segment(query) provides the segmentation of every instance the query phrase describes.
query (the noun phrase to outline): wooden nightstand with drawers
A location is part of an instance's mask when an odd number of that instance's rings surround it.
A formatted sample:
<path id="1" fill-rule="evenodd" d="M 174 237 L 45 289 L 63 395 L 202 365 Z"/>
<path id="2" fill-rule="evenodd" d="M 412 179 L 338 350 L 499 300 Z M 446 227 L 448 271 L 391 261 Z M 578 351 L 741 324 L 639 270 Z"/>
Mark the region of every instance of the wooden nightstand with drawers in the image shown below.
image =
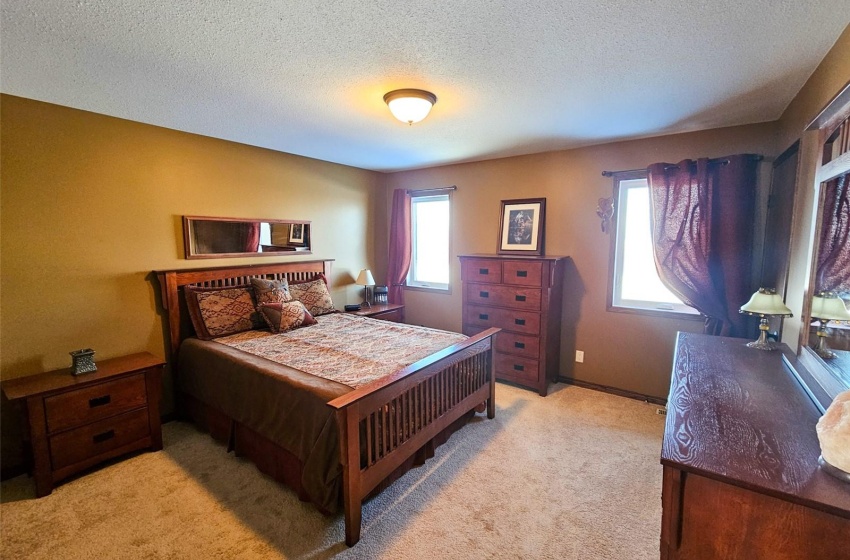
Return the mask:
<path id="1" fill-rule="evenodd" d="M 373 306 L 360 309 L 362 310 L 346 312 L 353 314 L 366 317 L 400 323 L 404 323 L 404 305 L 398 304 L 371 304 Z"/>
<path id="2" fill-rule="evenodd" d="M 28 437 L 27 445 L 38 498 L 50 494 L 57 482 L 106 460 L 140 449 L 161 450 L 162 441 L 159 406 L 163 361 L 146 352 L 97 362 L 97 372 L 73 376 L 70 368 L 4 381 L 1 390 L 10 401 L 22 401 Z"/>

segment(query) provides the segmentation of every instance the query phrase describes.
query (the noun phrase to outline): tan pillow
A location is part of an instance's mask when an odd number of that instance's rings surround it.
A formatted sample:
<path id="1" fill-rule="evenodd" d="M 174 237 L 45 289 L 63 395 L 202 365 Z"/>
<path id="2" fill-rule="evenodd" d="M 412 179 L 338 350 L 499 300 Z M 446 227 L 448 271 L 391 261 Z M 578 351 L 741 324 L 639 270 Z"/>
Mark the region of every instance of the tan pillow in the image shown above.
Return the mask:
<path id="1" fill-rule="evenodd" d="M 309 313 L 315 316 L 336 312 L 332 299 L 327 287 L 326 280 L 323 274 L 319 274 L 314 279 L 309 281 L 289 284 L 289 290 L 292 298 L 303 303 Z"/>
<path id="2" fill-rule="evenodd" d="M 276 333 L 280 333 L 301 327 L 318 323 L 300 301 L 292 301 L 283 303 L 270 303 L 260 304 L 258 308 L 262 316 L 272 331 Z"/>
<path id="3" fill-rule="evenodd" d="M 258 305 L 265 303 L 283 303 L 291 301 L 292 297 L 290 294 L 288 282 L 285 278 L 279 281 L 256 278 L 252 278 L 251 283 L 255 292 Z"/>
<path id="4" fill-rule="evenodd" d="M 185 291 L 187 305 L 197 337 L 206 340 L 262 327 L 262 317 L 256 312 L 253 291 L 250 287 L 220 288 L 197 288 L 186 286 Z"/>

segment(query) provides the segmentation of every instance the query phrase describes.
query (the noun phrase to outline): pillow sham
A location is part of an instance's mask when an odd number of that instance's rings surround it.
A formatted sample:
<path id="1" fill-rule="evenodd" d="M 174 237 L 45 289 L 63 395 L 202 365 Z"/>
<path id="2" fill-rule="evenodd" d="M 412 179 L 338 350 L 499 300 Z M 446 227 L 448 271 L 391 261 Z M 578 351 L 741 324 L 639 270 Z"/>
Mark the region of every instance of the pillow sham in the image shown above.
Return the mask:
<path id="1" fill-rule="evenodd" d="M 192 323 L 198 338 L 205 340 L 263 327 L 262 319 L 256 309 L 253 294 L 253 289 L 249 287 L 219 288 L 198 288 L 186 286 L 185 291 L 186 301 Z"/>
<path id="2" fill-rule="evenodd" d="M 327 282 L 324 274 L 320 274 L 308 281 L 289 284 L 289 290 L 293 299 L 300 301 L 313 316 L 319 316 L 325 314 L 336 312 L 332 299 L 327 287 Z"/>
<path id="3" fill-rule="evenodd" d="M 297 300 L 280 303 L 264 303 L 257 306 L 260 313 L 270 328 L 275 333 L 280 333 L 317 323 L 314 317 L 308 312 L 303 303 Z"/>
<path id="4" fill-rule="evenodd" d="M 258 305 L 265 303 L 283 303 L 292 301 L 288 283 L 285 278 L 279 281 L 257 278 L 251 278 L 251 283 L 255 292 Z"/>

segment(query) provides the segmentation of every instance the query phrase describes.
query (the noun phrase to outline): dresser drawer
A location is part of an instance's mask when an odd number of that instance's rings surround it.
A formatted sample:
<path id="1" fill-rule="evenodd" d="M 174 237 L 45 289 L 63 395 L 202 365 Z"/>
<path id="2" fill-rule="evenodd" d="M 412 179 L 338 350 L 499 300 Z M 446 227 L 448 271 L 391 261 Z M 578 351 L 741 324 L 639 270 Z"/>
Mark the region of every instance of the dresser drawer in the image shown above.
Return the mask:
<path id="1" fill-rule="evenodd" d="M 489 305 L 504 307 L 508 307 L 533 311 L 539 311 L 541 307 L 542 296 L 541 289 L 527 288 L 516 286 L 479 284 L 469 283 L 466 287 L 467 302 L 474 304 Z"/>
<path id="2" fill-rule="evenodd" d="M 541 286 L 543 263 L 539 262 L 515 260 L 507 260 L 502 263 L 502 273 L 504 283 L 509 284 L 536 286 Z"/>
<path id="3" fill-rule="evenodd" d="M 149 435 L 150 431 L 148 413 L 148 409 L 144 408 L 109 418 L 72 430 L 50 437 L 50 452 L 53 471 L 109 452 L 113 450 L 133 443 Z"/>
<path id="4" fill-rule="evenodd" d="M 533 358 L 538 358 L 540 349 L 540 341 L 539 337 L 526 335 L 522 335 L 505 331 L 502 331 L 497 337 L 495 346 L 498 352 L 518 355 Z"/>
<path id="5" fill-rule="evenodd" d="M 147 401 L 145 379 L 143 372 L 128 377 L 44 398 L 48 432 L 53 433 L 119 414 L 145 405 Z"/>
<path id="6" fill-rule="evenodd" d="M 502 282 L 502 271 L 501 262 L 496 260 L 482 259 L 463 259 L 463 265 L 462 276 L 464 282 L 495 283 L 497 284 Z"/>
<path id="7" fill-rule="evenodd" d="M 473 305 L 468 305 L 465 311 L 464 322 L 470 325 L 484 327 L 497 327 L 524 334 L 538 335 L 540 331 L 540 313 Z"/>
<path id="8" fill-rule="evenodd" d="M 497 376 L 501 376 L 537 382 L 539 373 L 539 360 L 510 355 L 507 355 L 497 352 L 495 362 L 495 368 Z"/>

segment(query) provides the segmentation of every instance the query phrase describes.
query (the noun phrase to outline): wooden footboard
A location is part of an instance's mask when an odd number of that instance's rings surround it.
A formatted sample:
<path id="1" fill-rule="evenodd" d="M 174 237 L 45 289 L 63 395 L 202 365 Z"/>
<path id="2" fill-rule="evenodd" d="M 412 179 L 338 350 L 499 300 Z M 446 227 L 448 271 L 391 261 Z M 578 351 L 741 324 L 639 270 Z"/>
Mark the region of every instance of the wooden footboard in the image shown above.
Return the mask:
<path id="1" fill-rule="evenodd" d="M 486 401 L 488 419 L 495 416 L 495 379 L 493 365 L 494 335 L 500 330 L 492 328 L 423 359 L 389 377 L 365 386 L 328 403 L 336 412 L 340 436 L 340 462 L 343 468 L 343 495 L 347 545 L 352 546 L 360 540 L 362 500 L 384 479 L 432 438 L 470 410 Z"/>

